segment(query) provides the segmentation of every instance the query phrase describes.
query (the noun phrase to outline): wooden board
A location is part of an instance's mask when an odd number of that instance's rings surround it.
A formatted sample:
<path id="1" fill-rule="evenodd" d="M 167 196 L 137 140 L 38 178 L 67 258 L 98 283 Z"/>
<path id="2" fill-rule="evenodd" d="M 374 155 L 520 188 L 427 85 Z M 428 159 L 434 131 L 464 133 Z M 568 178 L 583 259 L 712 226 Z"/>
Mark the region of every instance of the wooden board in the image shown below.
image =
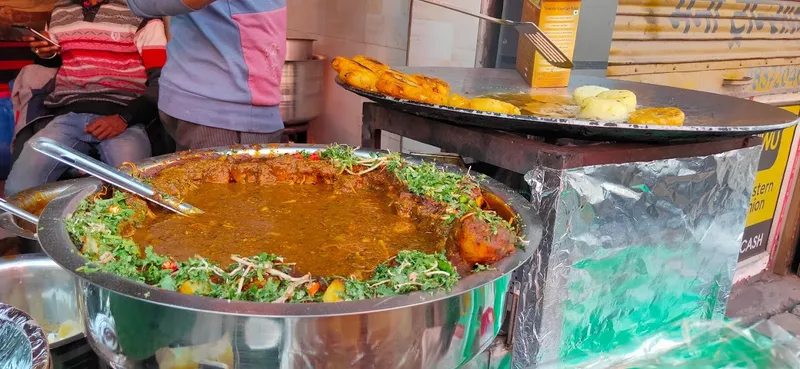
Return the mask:
<path id="1" fill-rule="evenodd" d="M 770 99 L 769 103 L 775 105 L 792 105 L 800 102 L 796 93 L 800 91 L 800 64 L 721 69 L 696 71 L 681 71 L 661 73 L 635 74 L 615 76 L 614 78 L 625 80 L 663 85 L 710 92 L 748 99 L 754 99 L 760 96 L 770 95 L 777 98 Z"/>
<path id="2" fill-rule="evenodd" d="M 757 95 L 786 93 L 800 90 L 800 0 L 783 1 L 697 0 L 619 0 L 609 60 L 608 76 L 633 81 L 663 84 L 677 87 L 690 88 L 748 98 Z"/>
<path id="3" fill-rule="evenodd" d="M 800 38 L 793 40 L 741 40 L 737 41 L 721 40 L 698 41 L 662 40 L 612 40 L 609 61 L 609 65 L 651 64 L 668 63 L 684 63 L 702 61 L 716 61 L 775 58 L 793 58 L 800 57 Z"/>
<path id="4" fill-rule="evenodd" d="M 650 16 L 660 17 L 713 18 L 753 18 L 757 15 L 761 19 L 787 19 L 800 20 L 800 4 L 796 1 L 753 1 L 707 0 L 620 0 L 617 13 L 624 15 L 636 15 L 646 13 Z"/>
<path id="5" fill-rule="evenodd" d="M 776 211 L 780 216 L 773 228 L 774 238 L 774 250 L 770 264 L 774 273 L 784 275 L 790 272 L 792 262 L 797 251 L 798 239 L 800 235 L 800 201 L 796 201 L 796 196 L 800 196 L 800 182 L 797 178 L 799 161 L 797 155 L 798 141 L 797 137 L 793 146 L 794 152 L 794 157 L 789 159 L 791 167 L 787 172 L 787 176 L 784 180 L 789 188 L 782 195 L 784 208 L 780 212 Z M 783 107 L 796 114 L 800 115 L 800 105 Z"/>

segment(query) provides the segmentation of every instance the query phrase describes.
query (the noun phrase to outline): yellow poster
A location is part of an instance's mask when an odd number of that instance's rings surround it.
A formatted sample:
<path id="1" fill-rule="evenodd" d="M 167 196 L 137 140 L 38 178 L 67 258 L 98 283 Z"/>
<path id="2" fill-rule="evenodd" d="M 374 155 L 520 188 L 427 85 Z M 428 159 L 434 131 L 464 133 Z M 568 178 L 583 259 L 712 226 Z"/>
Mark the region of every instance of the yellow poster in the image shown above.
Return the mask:
<path id="1" fill-rule="evenodd" d="M 768 246 L 769 234 L 778 201 L 780 196 L 782 181 L 785 173 L 795 131 L 795 126 L 779 131 L 769 132 L 762 134 L 763 146 L 747 216 L 746 225 L 741 247 L 740 260 L 756 255 L 766 250 Z M 800 106 L 791 106 L 783 108 L 797 114 Z"/>
<path id="2" fill-rule="evenodd" d="M 751 199 L 746 225 L 749 226 L 772 218 L 777 204 L 782 180 L 785 172 L 795 128 L 791 127 L 780 131 L 769 132 L 762 135 L 763 141 L 763 149 Z"/>

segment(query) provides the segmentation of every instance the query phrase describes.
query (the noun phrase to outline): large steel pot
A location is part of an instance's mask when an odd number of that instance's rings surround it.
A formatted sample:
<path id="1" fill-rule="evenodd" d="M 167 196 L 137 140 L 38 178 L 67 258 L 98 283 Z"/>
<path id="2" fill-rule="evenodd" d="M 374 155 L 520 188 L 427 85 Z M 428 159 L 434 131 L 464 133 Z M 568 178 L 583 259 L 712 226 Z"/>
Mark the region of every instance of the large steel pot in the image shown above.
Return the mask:
<path id="1" fill-rule="evenodd" d="M 33 214 L 38 215 L 43 210 L 44 206 L 72 185 L 78 183 L 79 179 L 73 179 L 48 184 L 23 191 L 6 199 L 9 204 Z M 27 222 L 14 216 L 10 213 L 5 212 L 0 215 L 0 228 L 12 234 L 21 238 L 20 253 L 38 253 L 43 252 L 39 244 L 36 232 L 36 225 Z"/>
<path id="2" fill-rule="evenodd" d="M 186 362 L 222 363 L 229 368 L 415 368 L 457 368 L 474 357 L 489 345 L 500 329 L 504 315 L 512 272 L 532 256 L 541 239 L 541 226 L 531 206 L 519 194 L 491 179 L 481 176 L 479 180 L 484 190 L 494 195 L 486 198 L 504 204 L 519 217 L 523 235 L 529 242 L 528 246 L 498 263 L 497 270 L 469 275 L 450 291 L 435 294 L 419 293 L 386 298 L 330 304 L 277 304 L 231 301 L 186 295 L 149 286 L 106 273 L 85 273 L 78 270 L 85 262 L 64 227 L 64 219 L 74 211 L 80 202 L 100 190 L 101 182 L 87 178 L 49 203 L 41 217 L 39 239 L 48 256 L 82 279 L 80 301 L 87 329 L 87 336 L 95 351 L 116 367 L 135 368 L 170 368 Z M 225 148 L 174 154 L 152 159 L 138 165 L 140 169 L 147 170 L 179 161 L 225 154 L 244 155 L 264 155 L 273 150 L 282 153 L 319 149 L 323 146 L 294 145 L 271 148 Z M 443 169 L 463 173 L 464 169 L 440 164 Z M 369 155 L 373 150 L 359 150 L 359 155 Z"/>
<path id="3" fill-rule="evenodd" d="M 286 61 L 282 70 L 281 89 L 283 99 L 279 107 L 284 124 L 289 126 L 308 122 L 319 116 L 322 110 L 323 98 L 323 78 L 327 63 L 323 56 L 314 56 L 308 60 L 296 61 Z"/>
<path id="4" fill-rule="evenodd" d="M 0 302 L 11 305 L 24 311 L 39 322 L 46 333 L 51 350 L 83 338 L 83 319 L 78 307 L 76 292 L 78 278 L 62 268 L 44 254 L 28 254 L 0 260 Z"/>

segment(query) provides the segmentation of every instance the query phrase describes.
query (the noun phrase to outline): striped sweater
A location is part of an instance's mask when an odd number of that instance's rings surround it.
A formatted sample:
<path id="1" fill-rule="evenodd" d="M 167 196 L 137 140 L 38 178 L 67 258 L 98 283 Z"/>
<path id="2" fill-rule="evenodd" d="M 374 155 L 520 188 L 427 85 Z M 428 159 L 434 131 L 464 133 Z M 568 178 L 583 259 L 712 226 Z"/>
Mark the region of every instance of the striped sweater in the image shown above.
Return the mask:
<path id="1" fill-rule="evenodd" d="M 108 115 L 119 114 L 129 123 L 145 123 L 157 117 L 158 78 L 166 59 L 166 38 L 164 26 L 160 19 L 144 19 L 133 14 L 128 8 L 126 0 L 108 0 L 94 7 L 84 8 L 80 1 L 70 0 L 56 0 L 49 25 L 49 33 L 61 47 L 61 66 L 56 75 L 54 89 L 45 102 L 46 106 L 55 110 Z"/>

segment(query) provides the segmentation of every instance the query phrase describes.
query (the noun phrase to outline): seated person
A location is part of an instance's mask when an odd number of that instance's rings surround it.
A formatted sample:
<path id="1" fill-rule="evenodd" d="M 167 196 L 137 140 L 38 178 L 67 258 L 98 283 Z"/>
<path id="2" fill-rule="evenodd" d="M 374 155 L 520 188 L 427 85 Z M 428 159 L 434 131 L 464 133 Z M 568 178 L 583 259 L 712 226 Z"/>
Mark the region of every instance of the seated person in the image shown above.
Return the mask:
<path id="1" fill-rule="evenodd" d="M 47 64 L 55 62 L 59 68 L 50 86 L 52 90 L 43 102 L 48 113 L 36 118 L 28 117 L 29 125 L 32 120 L 52 119 L 46 126 L 32 137 L 48 137 L 86 154 L 95 145 L 102 160 L 113 166 L 150 157 L 151 152 L 150 143 L 144 125 L 157 118 L 158 79 L 166 58 L 166 37 L 163 22 L 158 19 L 144 19 L 136 16 L 128 9 L 126 0 L 57 0 L 51 16 L 48 37 L 57 42 L 58 46 L 27 38 L 35 54 Z M 23 190 L 55 181 L 69 168 L 65 165 L 38 152 L 26 144 L 15 161 L 5 185 L 5 196 L 11 196 Z"/>

